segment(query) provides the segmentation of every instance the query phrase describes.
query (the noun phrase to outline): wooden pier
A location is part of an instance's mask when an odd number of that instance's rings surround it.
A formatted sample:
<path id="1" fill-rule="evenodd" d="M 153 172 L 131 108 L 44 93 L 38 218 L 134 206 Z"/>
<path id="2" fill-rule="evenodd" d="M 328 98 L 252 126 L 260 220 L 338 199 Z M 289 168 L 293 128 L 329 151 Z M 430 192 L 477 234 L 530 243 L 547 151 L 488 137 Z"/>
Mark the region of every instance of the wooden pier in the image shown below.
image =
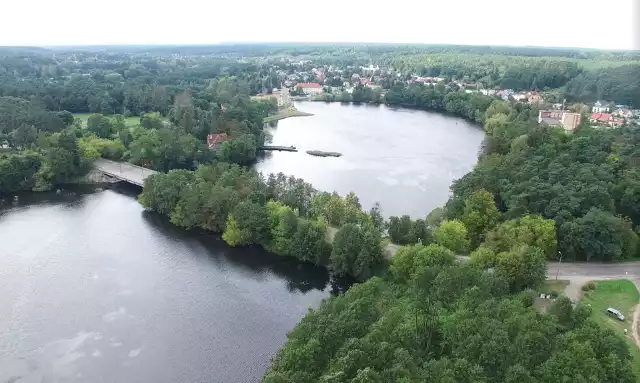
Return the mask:
<path id="1" fill-rule="evenodd" d="M 296 147 L 294 146 L 261 146 L 263 147 L 258 147 L 258 150 L 271 151 L 281 151 L 296 152 L 298 151 Z"/>

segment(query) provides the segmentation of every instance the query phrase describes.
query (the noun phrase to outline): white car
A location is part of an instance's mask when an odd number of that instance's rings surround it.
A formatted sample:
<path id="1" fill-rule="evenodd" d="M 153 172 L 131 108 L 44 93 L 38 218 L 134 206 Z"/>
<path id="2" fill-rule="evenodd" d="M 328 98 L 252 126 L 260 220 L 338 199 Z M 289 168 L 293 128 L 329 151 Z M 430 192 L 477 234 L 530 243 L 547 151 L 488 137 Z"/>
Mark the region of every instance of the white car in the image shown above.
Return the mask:
<path id="1" fill-rule="evenodd" d="M 617 310 L 613 308 L 608 308 L 607 310 L 607 314 L 611 316 L 615 317 L 621 321 L 624 321 L 625 318 L 623 314 Z"/>

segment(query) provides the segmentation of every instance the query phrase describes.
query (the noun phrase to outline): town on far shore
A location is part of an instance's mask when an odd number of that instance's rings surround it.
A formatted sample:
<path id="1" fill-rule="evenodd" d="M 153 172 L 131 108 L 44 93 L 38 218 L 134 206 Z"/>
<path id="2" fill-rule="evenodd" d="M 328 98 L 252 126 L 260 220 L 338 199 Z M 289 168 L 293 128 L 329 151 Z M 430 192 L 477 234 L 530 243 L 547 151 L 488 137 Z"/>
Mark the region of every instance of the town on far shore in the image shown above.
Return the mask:
<path id="1" fill-rule="evenodd" d="M 591 125 L 604 128 L 619 127 L 632 124 L 640 125 L 640 109 L 634 109 L 630 106 L 599 99 L 591 104 L 579 103 L 571 103 L 564 99 L 560 91 L 551 89 L 532 89 L 528 90 L 498 89 L 485 87 L 482 82 L 461 78 L 455 78 L 443 76 L 422 76 L 418 74 L 406 74 L 394 69 L 371 64 L 367 66 L 343 66 L 314 64 L 312 60 L 296 60 L 289 58 L 289 71 L 274 67 L 277 77 L 284 79 L 280 88 L 266 89 L 255 98 L 276 98 L 279 109 L 293 108 L 293 101 L 329 101 L 379 103 L 384 102 L 385 91 L 400 80 L 409 85 L 413 84 L 425 86 L 442 87 L 448 90 L 461 91 L 468 93 L 477 93 L 507 101 L 536 104 L 540 107 L 538 123 L 561 127 L 568 131 L 574 131 L 582 121 L 583 116 L 587 116 Z M 366 98 L 362 99 L 362 94 L 366 94 Z"/>

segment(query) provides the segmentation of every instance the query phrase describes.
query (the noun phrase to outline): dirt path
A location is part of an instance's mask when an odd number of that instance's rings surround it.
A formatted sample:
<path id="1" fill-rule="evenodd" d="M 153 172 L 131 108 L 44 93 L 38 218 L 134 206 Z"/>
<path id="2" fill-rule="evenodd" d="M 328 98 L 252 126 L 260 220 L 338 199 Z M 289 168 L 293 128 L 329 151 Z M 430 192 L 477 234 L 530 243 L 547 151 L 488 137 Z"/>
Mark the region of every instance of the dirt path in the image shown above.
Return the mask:
<path id="1" fill-rule="evenodd" d="M 636 306 L 633 316 L 632 329 L 632 335 L 635 342 L 638 348 L 640 348 L 640 301 Z M 640 293 L 640 281 L 637 280 L 633 282 Z"/>
<path id="2" fill-rule="evenodd" d="M 569 285 L 565 289 L 564 294 L 573 301 L 576 302 L 580 300 L 582 292 L 581 287 L 593 279 L 588 277 L 570 276 L 572 277 L 562 278 L 569 281 Z"/>

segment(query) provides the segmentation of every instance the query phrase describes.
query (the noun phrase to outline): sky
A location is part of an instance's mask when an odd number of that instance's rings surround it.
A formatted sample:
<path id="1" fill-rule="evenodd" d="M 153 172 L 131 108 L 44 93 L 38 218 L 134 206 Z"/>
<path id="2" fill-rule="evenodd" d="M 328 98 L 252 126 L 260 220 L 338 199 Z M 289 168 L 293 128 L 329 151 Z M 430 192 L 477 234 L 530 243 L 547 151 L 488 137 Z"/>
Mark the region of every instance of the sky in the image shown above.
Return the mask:
<path id="1" fill-rule="evenodd" d="M 0 45 L 38 45 L 179 44 L 212 44 L 230 42 L 367 42 L 488 45 L 521 45 L 580 47 L 608 49 L 640 49 L 640 0 L 537 0 L 528 2 L 509 0 L 369 0 L 327 0 L 317 1 L 295 0 L 180 0 L 174 1 L 142 0 L 5 0 L 2 6 L 2 20 L 0 24 Z"/>

